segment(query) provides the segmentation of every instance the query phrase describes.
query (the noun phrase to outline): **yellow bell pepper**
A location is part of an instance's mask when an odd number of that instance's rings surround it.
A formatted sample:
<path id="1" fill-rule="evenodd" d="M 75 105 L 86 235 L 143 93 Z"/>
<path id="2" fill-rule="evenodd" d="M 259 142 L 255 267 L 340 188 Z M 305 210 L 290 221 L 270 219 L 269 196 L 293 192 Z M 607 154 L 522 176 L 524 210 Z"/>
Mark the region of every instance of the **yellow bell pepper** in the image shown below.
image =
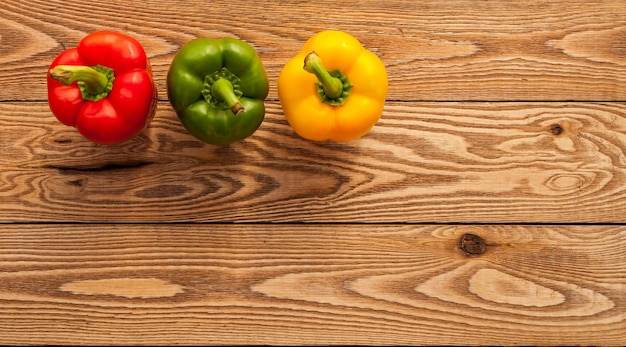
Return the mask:
<path id="1" fill-rule="evenodd" d="M 300 52 L 283 67 L 278 80 L 278 94 L 286 119 L 297 134 L 304 138 L 315 141 L 332 140 L 341 142 L 358 139 L 371 130 L 382 114 L 388 88 L 387 72 L 383 63 L 374 53 L 364 48 L 358 40 L 349 34 L 339 31 L 329 30 L 317 33 L 306 42 Z"/>

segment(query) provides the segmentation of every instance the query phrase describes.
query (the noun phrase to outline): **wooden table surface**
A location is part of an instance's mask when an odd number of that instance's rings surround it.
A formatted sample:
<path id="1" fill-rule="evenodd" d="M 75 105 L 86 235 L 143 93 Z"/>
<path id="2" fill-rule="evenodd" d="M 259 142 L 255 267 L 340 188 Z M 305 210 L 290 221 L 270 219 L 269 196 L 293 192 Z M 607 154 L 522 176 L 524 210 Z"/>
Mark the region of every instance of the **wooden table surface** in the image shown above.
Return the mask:
<path id="1" fill-rule="evenodd" d="M 429 1 L 164 1 L 4 1 L 0 6 L 0 299 L 0 344 L 223 345 L 243 344 L 444 345 L 625 345 L 626 333 L 626 1 Z M 153 67 L 159 98 L 156 118 L 140 136 L 122 145 L 100 146 L 83 139 L 75 129 L 61 125 L 48 109 L 45 78 L 48 65 L 63 50 L 74 46 L 88 33 L 108 28 L 131 35 L 143 43 Z M 349 143 L 311 142 L 296 136 L 284 118 L 275 86 L 281 68 L 315 32 L 336 28 L 350 33 L 381 58 L 389 73 L 389 93 L 381 119 L 367 136 Z M 167 99 L 165 76 L 176 51 L 195 37 L 237 37 L 256 47 L 271 79 L 265 122 L 252 137 L 228 147 L 202 144 L 183 129 Z M 483 239 L 483 253 L 472 251 Z"/>

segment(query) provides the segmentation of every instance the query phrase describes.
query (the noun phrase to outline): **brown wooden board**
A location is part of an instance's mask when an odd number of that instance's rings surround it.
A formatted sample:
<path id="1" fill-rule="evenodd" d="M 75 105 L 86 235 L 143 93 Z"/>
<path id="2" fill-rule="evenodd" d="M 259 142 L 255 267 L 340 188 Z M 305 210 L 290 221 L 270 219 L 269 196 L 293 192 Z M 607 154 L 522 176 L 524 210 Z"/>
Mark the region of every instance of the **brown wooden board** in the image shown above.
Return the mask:
<path id="1" fill-rule="evenodd" d="M 626 188 L 626 1 L 598 1 L 336 1 L 105 1 L 7 1 L 0 8 L 0 345 L 626 345 Z M 141 135 L 121 145 L 96 146 L 56 120 L 47 106 L 46 73 L 52 59 L 93 31 L 108 29 L 131 35 L 141 42 L 150 58 L 159 97 L 155 119 Z M 281 69 L 314 33 L 327 29 L 346 30 L 382 59 L 389 76 L 389 90 L 382 118 L 364 138 L 346 143 L 308 141 L 296 136 L 285 119 L 275 86 Z M 263 61 L 270 81 L 266 118 L 257 133 L 245 140 L 223 148 L 203 144 L 184 130 L 168 101 L 165 76 L 179 47 L 196 37 L 236 37 L 253 45 Z"/>

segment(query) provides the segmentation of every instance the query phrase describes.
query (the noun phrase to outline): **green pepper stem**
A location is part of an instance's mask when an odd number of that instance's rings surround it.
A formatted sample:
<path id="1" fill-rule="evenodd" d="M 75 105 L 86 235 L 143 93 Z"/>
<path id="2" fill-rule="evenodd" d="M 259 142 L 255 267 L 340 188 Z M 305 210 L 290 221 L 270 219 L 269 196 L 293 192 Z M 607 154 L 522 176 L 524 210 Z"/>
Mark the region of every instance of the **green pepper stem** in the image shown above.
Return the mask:
<path id="1" fill-rule="evenodd" d="M 230 108 L 234 115 L 239 115 L 246 111 L 245 110 L 239 99 L 235 94 L 233 85 L 230 81 L 225 78 L 220 78 L 211 85 L 211 93 L 214 97 L 220 101 L 224 101 Z"/>
<path id="2" fill-rule="evenodd" d="M 83 82 L 87 92 L 94 95 L 99 94 L 105 91 L 109 83 L 109 79 L 105 74 L 100 72 L 93 68 L 86 66 L 59 65 L 49 70 L 49 73 L 52 78 L 65 85 L 69 85 L 77 81 Z"/>
<path id="3" fill-rule="evenodd" d="M 312 51 L 305 57 L 304 64 L 304 70 L 315 75 L 323 87 L 324 93 L 331 99 L 339 98 L 343 93 L 343 82 L 338 78 L 331 76 L 329 72 L 324 67 L 320 58 L 316 52 Z"/>

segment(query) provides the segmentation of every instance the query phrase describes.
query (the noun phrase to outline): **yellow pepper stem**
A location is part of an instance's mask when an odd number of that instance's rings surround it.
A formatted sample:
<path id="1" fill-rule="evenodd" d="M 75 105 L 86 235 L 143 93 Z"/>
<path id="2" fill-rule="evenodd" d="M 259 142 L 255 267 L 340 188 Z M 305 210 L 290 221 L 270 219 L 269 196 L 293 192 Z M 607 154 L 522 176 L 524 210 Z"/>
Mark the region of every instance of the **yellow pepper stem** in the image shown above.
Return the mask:
<path id="1" fill-rule="evenodd" d="M 312 51 L 305 57 L 304 64 L 304 70 L 315 75 L 323 87 L 324 92 L 328 98 L 333 99 L 339 98 L 343 93 L 343 82 L 339 78 L 331 76 L 331 75 L 324 67 L 320 58 L 316 52 Z"/>

